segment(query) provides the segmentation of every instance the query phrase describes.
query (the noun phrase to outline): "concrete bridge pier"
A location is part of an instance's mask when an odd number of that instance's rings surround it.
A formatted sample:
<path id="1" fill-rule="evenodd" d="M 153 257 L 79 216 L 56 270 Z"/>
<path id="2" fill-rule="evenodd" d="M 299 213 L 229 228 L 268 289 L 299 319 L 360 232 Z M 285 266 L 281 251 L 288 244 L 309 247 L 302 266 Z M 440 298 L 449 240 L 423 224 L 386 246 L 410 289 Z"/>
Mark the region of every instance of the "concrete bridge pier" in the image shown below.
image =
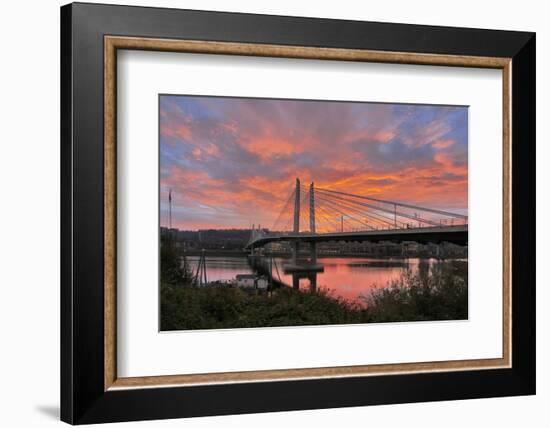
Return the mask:
<path id="1" fill-rule="evenodd" d="M 310 290 L 311 292 L 315 292 L 317 288 L 317 275 L 318 274 L 314 273 L 309 276 L 310 286 Z"/>
<path id="2" fill-rule="evenodd" d="M 316 243 L 314 242 L 310 242 L 310 255 L 311 263 L 315 265 L 316 263 L 317 265 L 317 250 Z"/>
<path id="3" fill-rule="evenodd" d="M 292 285 L 293 289 L 299 289 L 299 279 L 300 279 L 298 275 L 297 274 L 293 274 L 292 277 Z"/>
<path id="4" fill-rule="evenodd" d="M 292 274 L 292 285 L 294 289 L 299 289 L 299 283 L 300 279 L 307 279 L 309 282 L 309 291 L 315 292 L 317 288 L 317 272 L 310 273 L 312 272 L 297 272 Z"/>
<path id="5" fill-rule="evenodd" d="M 292 263 L 293 265 L 297 265 L 298 263 L 299 254 L 300 244 L 297 240 L 293 242 L 292 247 Z"/>

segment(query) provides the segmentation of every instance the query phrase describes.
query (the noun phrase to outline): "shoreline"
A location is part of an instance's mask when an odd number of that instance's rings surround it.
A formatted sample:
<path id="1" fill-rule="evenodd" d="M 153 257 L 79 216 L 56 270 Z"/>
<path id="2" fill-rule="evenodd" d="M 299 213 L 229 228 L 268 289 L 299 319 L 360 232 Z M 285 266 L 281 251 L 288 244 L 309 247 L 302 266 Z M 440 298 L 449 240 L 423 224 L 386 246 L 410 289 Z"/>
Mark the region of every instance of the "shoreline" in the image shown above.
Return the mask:
<path id="1" fill-rule="evenodd" d="M 318 254 L 317 258 L 360 258 L 384 260 L 390 260 L 395 259 L 399 260 L 416 259 L 439 259 L 435 256 L 407 255 L 373 255 L 362 253 L 351 253 L 333 254 Z M 207 257 L 216 257 L 247 258 L 250 256 L 249 252 L 243 251 L 203 250 L 198 250 L 196 251 L 187 251 L 182 253 L 181 256 L 197 257 L 203 254 Z M 291 253 L 268 253 L 258 256 L 251 256 L 254 257 L 271 257 L 287 259 L 291 258 Z M 467 257 L 449 256 L 450 257 L 440 258 L 440 260 L 462 260 L 467 261 Z M 308 254 L 304 253 L 305 258 L 307 258 Z"/>

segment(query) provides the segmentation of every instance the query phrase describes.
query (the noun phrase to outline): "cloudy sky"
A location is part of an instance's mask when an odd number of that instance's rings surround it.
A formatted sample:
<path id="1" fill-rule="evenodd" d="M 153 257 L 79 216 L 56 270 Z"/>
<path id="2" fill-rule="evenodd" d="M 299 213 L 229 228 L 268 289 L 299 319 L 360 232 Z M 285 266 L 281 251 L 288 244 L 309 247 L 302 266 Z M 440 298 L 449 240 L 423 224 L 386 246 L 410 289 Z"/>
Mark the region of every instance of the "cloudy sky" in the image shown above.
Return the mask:
<path id="1" fill-rule="evenodd" d="M 168 190 L 172 189 L 172 227 L 189 230 L 208 228 L 248 228 L 252 222 L 268 228 L 272 225 L 288 198 L 297 176 L 304 185 L 314 181 L 316 186 L 374 197 L 463 213 L 467 212 L 467 167 L 468 111 L 465 107 L 235 98 L 161 95 L 160 100 L 160 167 L 161 225 L 168 225 Z"/>

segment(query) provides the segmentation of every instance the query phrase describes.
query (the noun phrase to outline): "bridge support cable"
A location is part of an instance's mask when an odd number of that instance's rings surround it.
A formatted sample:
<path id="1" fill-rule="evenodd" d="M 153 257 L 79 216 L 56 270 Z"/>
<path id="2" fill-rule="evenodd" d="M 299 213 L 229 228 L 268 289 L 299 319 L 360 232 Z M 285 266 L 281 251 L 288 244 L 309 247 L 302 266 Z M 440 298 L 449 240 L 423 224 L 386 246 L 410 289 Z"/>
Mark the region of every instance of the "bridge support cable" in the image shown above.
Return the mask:
<path id="1" fill-rule="evenodd" d="M 331 232 L 338 229 L 338 223 L 328 211 L 321 207 L 317 208 L 318 213 L 321 213 L 323 218 L 325 222 L 323 226 L 323 230 L 325 230 L 329 232 Z M 319 227 L 318 225 L 318 230 L 320 230 Z"/>
<path id="2" fill-rule="evenodd" d="M 299 230 L 303 232 L 310 230 L 309 225 L 309 210 L 310 212 L 309 203 L 310 199 L 309 192 L 304 192 L 300 202 L 300 206 L 301 210 L 300 215 L 300 226 Z"/>
<path id="3" fill-rule="evenodd" d="M 319 204 L 315 203 L 315 195 L 314 198 L 314 206 L 311 205 L 311 193 L 310 195 L 311 188 L 306 188 L 306 186 L 302 186 L 302 190 L 305 194 L 306 192 L 307 200 L 305 196 L 302 200 L 302 202 L 308 200 L 308 207 L 310 211 L 312 207 L 314 208 L 315 224 L 315 231 L 318 232 L 324 229 L 328 225 L 329 232 L 335 224 L 333 220 L 329 217 L 332 216 Z M 310 222 L 309 229 L 312 234 L 311 221 L 311 211 L 310 213 Z M 303 228 L 307 230 L 307 227 Z M 304 204 L 301 205 L 304 206 Z"/>
<path id="4" fill-rule="evenodd" d="M 428 224 L 432 226 L 440 226 L 439 222 L 432 221 L 416 215 L 413 215 L 392 209 L 376 206 L 365 202 L 361 202 L 354 200 L 342 198 L 341 196 L 333 195 L 331 197 L 344 201 L 353 202 L 354 204 L 366 207 L 384 212 L 393 215 L 410 219 L 418 222 Z M 326 194 L 320 189 L 318 189 L 318 194 L 321 193 Z"/>
<path id="5" fill-rule="evenodd" d="M 361 225 L 361 226 L 369 228 L 372 230 L 375 230 L 372 226 L 365 222 L 359 219 L 355 218 L 354 214 L 353 216 L 347 212 L 343 211 L 335 204 L 321 197 L 317 198 L 329 205 L 329 207 L 339 214 L 353 220 Z"/>
<path id="6" fill-rule="evenodd" d="M 282 224 L 283 216 L 287 215 L 291 218 L 290 207 L 295 196 L 295 190 L 293 190 L 290 194 L 287 200 L 279 214 L 276 220 L 270 230 L 275 231 L 279 230 L 280 229 Z"/>
<path id="7" fill-rule="evenodd" d="M 345 201 L 338 200 L 333 202 L 335 203 L 362 215 L 376 221 L 378 225 L 381 224 L 385 227 L 391 226 L 395 226 L 399 224 L 402 228 L 406 228 L 406 223 L 401 221 L 397 221 L 397 215 L 393 220 L 380 213 L 375 212 L 373 209 L 367 209 Z M 323 195 L 329 198 L 333 196 Z"/>
<path id="8" fill-rule="evenodd" d="M 395 206 L 398 206 L 415 210 L 421 211 L 428 212 L 454 218 L 459 218 L 463 220 L 468 220 L 468 216 L 456 213 L 425 207 L 415 205 L 392 201 L 385 200 L 361 195 L 352 194 L 344 192 L 323 188 L 317 187 L 317 190 L 345 196 L 377 202 Z"/>
<path id="9" fill-rule="evenodd" d="M 368 218 L 376 222 L 377 225 L 389 226 L 391 224 L 388 218 L 382 215 L 376 213 L 369 209 L 362 208 L 349 204 L 345 203 L 341 201 L 335 201 L 328 199 L 324 199 L 325 197 L 318 196 L 318 198 L 346 209 L 348 209 L 355 213 Z M 372 229 L 376 229 L 375 228 L 371 226 Z"/>
<path id="10" fill-rule="evenodd" d="M 325 229 L 325 225 L 329 232 L 333 230 L 337 230 L 338 228 L 338 222 L 332 219 L 331 215 L 323 206 L 318 204 L 316 208 L 316 214 L 319 219 L 319 215 L 324 221 L 323 226 L 319 226 L 319 222 L 317 225 L 317 230 L 320 231 Z"/>
<path id="11" fill-rule="evenodd" d="M 328 193 L 324 192 L 322 188 L 318 188 L 317 198 L 322 197 L 329 200 L 337 205 L 347 208 L 351 208 L 352 207 L 362 212 L 372 216 L 376 216 L 379 220 L 385 224 L 391 221 L 392 225 L 394 221 L 393 210 L 391 211 L 392 215 L 391 219 L 385 215 L 383 215 L 387 213 L 385 211 L 379 212 L 375 212 L 380 208 L 374 205 L 364 205 L 357 201 L 353 200 L 349 200 L 341 196 Z"/>
<path id="12" fill-rule="evenodd" d="M 371 211 L 363 210 L 341 203 L 339 204 L 323 197 L 318 196 L 318 200 L 319 199 L 328 204 L 338 207 L 344 208 L 349 210 L 364 217 L 368 217 L 370 219 L 374 221 L 378 224 L 381 224 L 387 228 L 388 227 L 394 225 L 385 217 L 381 216 L 382 218 L 375 217 Z M 363 220 L 362 224 L 368 227 L 372 230 L 377 229 Z M 336 208 L 340 212 L 345 215 L 351 217 L 349 214 Z"/>
<path id="13" fill-rule="evenodd" d="M 366 221 L 363 221 L 362 224 L 372 230 L 376 230 L 378 226 L 382 225 L 382 227 L 390 224 L 387 218 L 378 214 L 382 219 L 375 217 L 372 212 L 365 212 L 365 208 L 353 207 L 353 209 L 346 204 L 346 208 L 352 209 L 352 211 L 364 217 L 368 217 L 370 220 L 374 221 L 377 227 L 373 226 Z M 328 198 L 332 195 L 323 195 L 323 197 L 317 195 L 316 199 L 320 202 L 316 205 L 316 209 L 317 213 L 321 209 L 326 205 L 325 200 L 326 202 L 325 196 Z M 340 222 L 332 219 L 333 213 L 328 213 L 328 217 L 330 220 L 331 226 L 330 224 L 329 231 L 334 227 L 335 231 L 341 229 Z M 344 215 L 348 216 L 349 213 L 343 212 Z M 339 220 L 342 215 L 338 215 Z M 342 214 L 342 211 L 337 211 L 341 214 Z M 327 212 L 325 210 L 325 215 Z M 325 218 L 326 221 L 326 215 Z"/>
<path id="14" fill-rule="evenodd" d="M 340 222 L 333 219 L 334 213 L 330 212 L 319 202 L 314 205 L 315 211 L 315 215 L 317 216 L 317 220 L 321 219 L 324 220 L 325 224 L 317 222 L 316 227 L 317 230 L 321 230 L 325 226 L 327 226 L 327 230 L 330 231 L 335 230 L 339 230 L 339 226 Z M 309 198 L 309 207 L 311 210 L 311 197 L 310 193 L 311 191 L 311 187 L 307 188 L 306 186 L 302 185 L 302 191 L 308 194 Z M 311 232 L 311 224 L 309 229 Z"/>
<path id="15" fill-rule="evenodd" d="M 380 211 L 381 213 L 390 214 L 392 217 L 383 216 L 385 221 L 392 225 L 393 221 L 393 217 L 397 216 L 417 221 L 435 226 L 440 224 L 416 215 L 414 215 L 395 210 L 394 208 L 391 209 L 374 205 L 369 203 L 359 201 L 345 198 L 337 195 L 327 194 L 320 190 L 319 193 L 334 199 L 339 203 L 345 203 L 350 204 L 354 206 L 366 207 L 372 210 Z M 376 213 L 380 216 L 383 214 Z"/>
<path id="16" fill-rule="evenodd" d="M 333 218 L 329 217 L 328 217 L 323 227 L 323 232 L 326 233 L 331 233 L 338 230 L 339 228 L 339 224 Z M 319 227 L 318 230 L 320 230 Z"/>
<path id="17" fill-rule="evenodd" d="M 271 237 L 260 231 L 252 231 L 251 239 L 248 245 L 253 247 L 255 241 L 272 240 L 284 240 L 285 234 L 298 236 L 311 234 L 317 239 L 318 235 L 346 232 L 365 232 L 379 230 L 394 230 L 429 227 L 436 228 L 448 225 L 452 226 L 455 219 L 458 227 L 461 222 L 467 229 L 467 222 L 468 216 L 437 209 L 428 208 L 415 205 L 348 193 L 315 186 L 313 182 L 306 186 L 300 183 L 300 179 L 296 178 L 295 184 L 270 231 Z M 300 239 L 292 239 L 293 262 L 297 263 L 299 256 Z M 198 283 L 207 281 L 202 271 L 204 262 L 199 260 L 198 272 L 194 275 Z M 315 246 L 311 246 L 310 251 L 315 251 Z M 316 252 L 311 257 L 315 260 Z M 277 231 L 281 236 L 277 237 Z"/>
<path id="18" fill-rule="evenodd" d="M 329 209 L 333 211 L 334 215 L 340 220 L 334 222 L 339 223 L 338 229 L 342 230 L 342 219 L 345 217 L 356 222 L 361 226 L 360 229 L 363 230 L 376 230 L 376 228 L 367 222 L 361 219 L 356 217 L 355 212 L 353 216 L 349 211 L 342 210 L 338 205 L 336 205 L 329 201 L 322 199 L 324 198 L 318 198 L 323 202 L 323 206 L 325 206 Z M 361 211 L 360 216 L 366 217 L 366 214 Z"/>

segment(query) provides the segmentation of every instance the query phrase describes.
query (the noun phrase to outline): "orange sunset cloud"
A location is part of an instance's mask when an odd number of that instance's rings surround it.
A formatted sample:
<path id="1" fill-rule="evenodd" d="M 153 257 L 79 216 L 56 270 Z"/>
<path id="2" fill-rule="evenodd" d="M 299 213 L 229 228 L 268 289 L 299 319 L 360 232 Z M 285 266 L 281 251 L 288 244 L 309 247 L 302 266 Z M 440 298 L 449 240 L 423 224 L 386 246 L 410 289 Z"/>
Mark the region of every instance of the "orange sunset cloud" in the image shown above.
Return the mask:
<path id="1" fill-rule="evenodd" d="M 270 228 L 288 200 L 297 176 L 305 187 L 314 182 L 317 187 L 463 213 L 467 214 L 468 186 L 468 116 L 466 107 L 264 99 L 162 95 L 160 101 L 160 164 L 161 224 L 167 225 L 167 196 L 170 189 L 173 196 L 173 226 L 185 230 L 212 228 L 248 228 L 252 222 Z"/>

